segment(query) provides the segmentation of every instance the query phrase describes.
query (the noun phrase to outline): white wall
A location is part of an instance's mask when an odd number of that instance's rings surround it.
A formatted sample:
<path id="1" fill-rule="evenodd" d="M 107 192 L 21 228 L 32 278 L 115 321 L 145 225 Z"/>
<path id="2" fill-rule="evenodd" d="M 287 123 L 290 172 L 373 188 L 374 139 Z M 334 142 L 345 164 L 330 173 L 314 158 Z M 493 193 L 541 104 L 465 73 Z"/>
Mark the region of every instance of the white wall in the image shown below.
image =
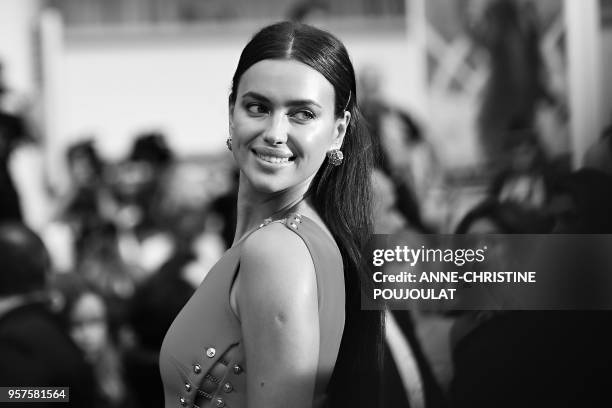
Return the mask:
<path id="1" fill-rule="evenodd" d="M 33 40 L 33 29 L 39 6 L 39 0 L 0 0 L 0 58 L 5 64 L 7 83 L 18 92 L 22 94 L 31 94 L 34 90 L 35 78 Z"/>
<path id="2" fill-rule="evenodd" d="M 164 129 L 171 138 L 169 143 L 180 153 L 208 153 L 222 150 L 227 133 L 227 98 L 232 75 L 241 50 L 256 28 L 252 25 L 247 27 L 233 26 L 202 29 L 190 32 L 105 34 L 69 33 L 66 39 L 60 79 L 63 91 L 57 102 L 62 108 L 62 134 L 64 145 L 86 133 L 96 134 L 101 151 L 110 158 L 119 158 L 126 154 L 135 133 L 146 129 L 157 128 Z M 347 46 L 357 69 L 366 64 L 379 66 L 385 77 L 385 91 L 391 99 L 412 110 L 420 117 L 425 115 L 424 86 L 419 79 L 424 69 L 414 62 L 419 51 L 415 42 L 408 40 L 401 23 L 393 27 L 381 27 L 377 30 L 344 27 L 338 34 Z"/>
<path id="3" fill-rule="evenodd" d="M 603 123 L 606 125 L 612 123 L 612 27 L 607 27 L 602 32 L 602 56 L 603 94 Z"/>

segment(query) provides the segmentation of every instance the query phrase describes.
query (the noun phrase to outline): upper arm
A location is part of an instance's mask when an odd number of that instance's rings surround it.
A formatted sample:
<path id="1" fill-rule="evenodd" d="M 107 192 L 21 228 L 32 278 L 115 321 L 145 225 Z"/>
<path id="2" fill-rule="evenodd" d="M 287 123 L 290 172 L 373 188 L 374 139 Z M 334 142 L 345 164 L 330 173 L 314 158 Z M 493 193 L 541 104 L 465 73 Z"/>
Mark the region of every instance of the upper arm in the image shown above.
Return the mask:
<path id="1" fill-rule="evenodd" d="M 316 277 L 311 256 L 305 244 L 298 235 L 278 223 L 256 232 L 243 243 L 236 293 L 247 365 L 247 399 L 249 407 L 292 407 L 311 406 L 319 356 L 319 327 Z"/>

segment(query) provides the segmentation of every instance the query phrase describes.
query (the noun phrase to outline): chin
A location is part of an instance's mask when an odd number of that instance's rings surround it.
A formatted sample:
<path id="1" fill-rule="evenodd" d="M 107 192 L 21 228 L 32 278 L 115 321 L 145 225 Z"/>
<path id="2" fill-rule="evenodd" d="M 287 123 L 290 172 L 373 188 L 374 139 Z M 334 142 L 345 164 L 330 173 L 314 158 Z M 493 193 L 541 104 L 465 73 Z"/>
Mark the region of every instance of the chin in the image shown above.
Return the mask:
<path id="1" fill-rule="evenodd" d="M 263 193 L 272 194 L 280 192 L 292 186 L 285 181 L 281 180 L 280 181 L 280 177 L 263 174 L 247 174 L 246 176 L 253 189 L 259 192 Z"/>

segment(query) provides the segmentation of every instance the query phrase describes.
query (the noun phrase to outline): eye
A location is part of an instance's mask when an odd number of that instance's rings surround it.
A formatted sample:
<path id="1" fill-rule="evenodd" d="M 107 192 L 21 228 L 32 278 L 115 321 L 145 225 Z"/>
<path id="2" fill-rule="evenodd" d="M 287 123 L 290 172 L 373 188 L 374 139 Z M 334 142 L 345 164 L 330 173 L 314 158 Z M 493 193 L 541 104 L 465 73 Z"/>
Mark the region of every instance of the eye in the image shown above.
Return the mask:
<path id="1" fill-rule="evenodd" d="M 294 112 L 292 115 L 293 118 L 301 122 L 305 122 L 310 121 L 316 118 L 316 116 L 313 112 L 309 110 L 304 109 Z"/>
<path id="2" fill-rule="evenodd" d="M 268 112 L 268 108 L 264 105 L 260 103 L 254 102 L 246 104 L 246 108 L 249 113 L 257 116 L 267 114 Z"/>

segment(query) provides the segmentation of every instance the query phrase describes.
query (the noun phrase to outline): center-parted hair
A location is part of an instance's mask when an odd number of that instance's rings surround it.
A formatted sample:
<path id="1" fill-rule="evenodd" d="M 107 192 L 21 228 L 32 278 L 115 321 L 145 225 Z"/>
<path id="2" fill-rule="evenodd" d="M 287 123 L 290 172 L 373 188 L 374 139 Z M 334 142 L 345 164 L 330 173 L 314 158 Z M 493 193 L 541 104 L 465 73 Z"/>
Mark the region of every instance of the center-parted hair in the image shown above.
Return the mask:
<path id="1" fill-rule="evenodd" d="M 316 175 L 307 193 L 317 211 L 333 234 L 342 254 L 344 267 L 346 298 L 346 314 L 344 331 L 337 361 L 328 390 L 332 406 L 375 407 L 380 405 L 380 380 L 382 375 L 383 313 L 378 311 L 361 311 L 361 291 L 369 283 L 364 248 L 372 233 L 372 195 L 370 177 L 374 159 L 374 146 L 360 113 L 357 104 L 355 72 L 347 51 L 342 42 L 330 33 L 305 24 L 293 22 L 282 22 L 265 27 L 255 35 L 243 50 L 233 77 L 229 100 L 231 105 L 236 102 L 238 85 L 243 74 L 252 66 L 261 60 L 295 60 L 312 68 L 322 75 L 332 84 L 335 94 L 335 117 L 343 117 L 345 109 L 352 115 L 341 149 L 344 154 L 344 162 L 339 166 L 332 166 L 326 158 Z"/>

